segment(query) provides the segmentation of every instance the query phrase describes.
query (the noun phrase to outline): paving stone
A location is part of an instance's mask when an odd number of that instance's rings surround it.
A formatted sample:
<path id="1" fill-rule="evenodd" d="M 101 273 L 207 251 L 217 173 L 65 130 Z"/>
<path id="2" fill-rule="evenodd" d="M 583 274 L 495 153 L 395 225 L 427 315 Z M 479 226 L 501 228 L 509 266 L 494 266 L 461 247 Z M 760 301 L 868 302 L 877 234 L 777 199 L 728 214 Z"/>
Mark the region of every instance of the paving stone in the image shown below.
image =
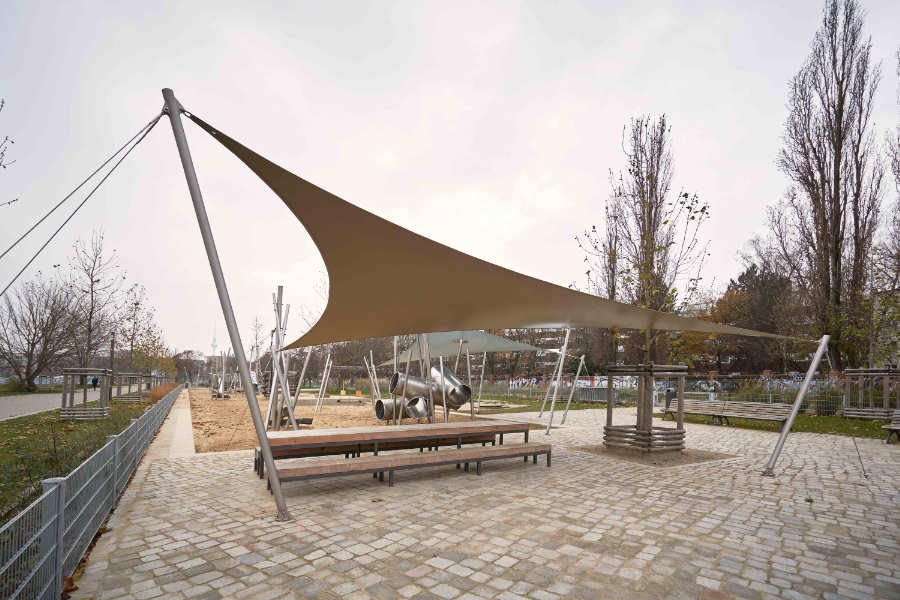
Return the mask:
<path id="1" fill-rule="evenodd" d="M 251 471 L 252 452 L 234 452 L 144 459 L 110 520 L 110 530 L 100 538 L 72 597 L 97 599 L 179 597 L 212 598 L 416 598 L 420 600 L 489 598 L 541 600 L 636 597 L 717 600 L 732 598 L 900 598 L 900 488 L 897 450 L 877 440 L 856 440 L 870 473 L 862 479 L 852 439 L 820 434 L 791 434 L 772 479 L 759 476 L 777 437 L 769 432 L 686 423 L 688 448 L 726 453 L 733 458 L 678 467 L 652 467 L 580 450 L 601 443 L 604 411 L 571 411 L 565 426 L 553 430 L 554 464 L 551 470 L 516 461 L 497 461 L 480 477 L 451 468 L 405 472 L 394 489 L 369 477 L 349 477 L 285 484 L 284 492 L 295 522 L 274 522 L 272 498 Z M 634 421 L 634 409 L 616 409 L 616 423 Z M 537 420 L 535 413 L 514 417 Z M 399 505 L 413 510 L 384 510 Z"/>

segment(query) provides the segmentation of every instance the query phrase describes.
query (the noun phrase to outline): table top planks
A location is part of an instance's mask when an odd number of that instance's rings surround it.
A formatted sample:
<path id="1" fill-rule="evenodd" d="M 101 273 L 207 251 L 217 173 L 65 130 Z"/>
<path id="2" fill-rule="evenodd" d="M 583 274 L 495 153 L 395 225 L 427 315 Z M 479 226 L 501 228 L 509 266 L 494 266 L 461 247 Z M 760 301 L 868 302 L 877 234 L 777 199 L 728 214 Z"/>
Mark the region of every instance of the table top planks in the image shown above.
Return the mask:
<path id="1" fill-rule="evenodd" d="M 507 433 L 519 433 L 528 431 L 531 427 L 529 423 L 491 420 L 482 421 L 426 424 L 414 424 L 394 426 L 373 426 L 361 427 L 268 432 L 268 438 L 272 448 L 297 447 L 351 443 L 442 438 L 463 435 L 486 433 L 502 434 Z"/>

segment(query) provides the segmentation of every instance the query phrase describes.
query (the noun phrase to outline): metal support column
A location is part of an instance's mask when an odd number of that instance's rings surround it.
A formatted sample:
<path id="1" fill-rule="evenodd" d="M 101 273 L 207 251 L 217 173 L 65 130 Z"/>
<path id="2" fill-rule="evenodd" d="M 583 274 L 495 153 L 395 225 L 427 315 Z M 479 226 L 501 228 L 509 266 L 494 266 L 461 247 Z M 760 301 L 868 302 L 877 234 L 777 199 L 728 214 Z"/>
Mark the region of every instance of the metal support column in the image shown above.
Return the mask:
<path id="1" fill-rule="evenodd" d="M 561 388 L 561 381 L 571 330 L 572 329 L 567 329 L 560 355 L 559 365 L 556 377 L 556 385 L 553 393 L 549 412 L 549 416 L 547 428 L 545 434 L 549 435 L 552 424 L 555 405 L 556 400 Z"/>
<path id="2" fill-rule="evenodd" d="M 181 120 L 182 108 L 171 89 L 166 88 L 162 91 L 168 116 L 170 120 L 198 222 L 232 346 L 234 350 L 254 427 L 266 468 L 270 487 L 277 506 L 276 521 L 287 521 L 291 518 L 287 509 L 270 446 L 251 382 L 249 367 L 243 350 L 243 346 L 207 215 Z"/>
<path id="3" fill-rule="evenodd" d="M 569 397 L 567 401 L 563 417 L 560 424 L 565 424 L 566 419 L 569 409 L 572 400 L 575 393 L 579 377 L 584 365 L 585 361 L 585 355 L 581 355 L 573 384 Z"/>
<path id="4" fill-rule="evenodd" d="M 772 455 L 763 473 L 764 476 L 775 477 L 774 467 L 782 450 L 793 423 L 799 411 L 800 406 L 806 394 L 810 382 L 817 369 L 823 355 L 827 349 L 830 336 L 825 334 L 821 339 L 819 346 L 814 356 L 804 379 L 799 389 L 789 417 L 784 424 Z"/>

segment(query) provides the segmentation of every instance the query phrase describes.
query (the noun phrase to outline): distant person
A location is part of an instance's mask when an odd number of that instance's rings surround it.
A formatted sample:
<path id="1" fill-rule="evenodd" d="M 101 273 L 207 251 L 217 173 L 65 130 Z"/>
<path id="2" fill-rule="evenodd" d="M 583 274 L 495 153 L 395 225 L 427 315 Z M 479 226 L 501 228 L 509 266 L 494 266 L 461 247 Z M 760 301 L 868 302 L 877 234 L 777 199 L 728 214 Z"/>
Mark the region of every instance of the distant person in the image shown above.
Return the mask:
<path id="1" fill-rule="evenodd" d="M 95 392 L 96 391 L 98 384 L 98 379 L 97 377 L 93 377 L 91 380 L 92 388 Z"/>

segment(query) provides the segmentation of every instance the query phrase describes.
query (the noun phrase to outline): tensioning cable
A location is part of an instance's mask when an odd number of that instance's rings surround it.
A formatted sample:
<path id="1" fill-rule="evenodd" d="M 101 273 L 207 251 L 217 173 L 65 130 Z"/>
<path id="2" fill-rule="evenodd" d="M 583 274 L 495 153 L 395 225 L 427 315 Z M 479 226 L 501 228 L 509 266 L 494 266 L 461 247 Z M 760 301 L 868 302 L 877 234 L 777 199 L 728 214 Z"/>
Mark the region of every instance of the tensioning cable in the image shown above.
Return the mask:
<path id="1" fill-rule="evenodd" d="M 105 174 L 46 241 L 0 292 L 1 298 L 22 274 L 84 205 L 132 151 L 144 139 L 163 116 L 162 111 L 157 116 L 146 125 L 122 148 L 132 144 L 113 165 L 109 171 Z M 0 257 L 1 258 L 26 235 L 45 219 L 92 177 L 106 164 L 122 151 L 121 147 L 117 152 L 108 159 L 83 182 L 77 187 L 30 229 L 5 252 Z"/>
<path id="2" fill-rule="evenodd" d="M 86 178 L 24 233 L 3 252 L 0 256 L 0 260 L 5 256 L 29 234 L 90 180 L 130 144 L 143 133 L 154 126 L 159 119 L 161 115 L 156 117 L 145 125 L 131 138 L 111 155 L 102 163 Z M 11 201 L 14 202 L 19 199 Z"/>

